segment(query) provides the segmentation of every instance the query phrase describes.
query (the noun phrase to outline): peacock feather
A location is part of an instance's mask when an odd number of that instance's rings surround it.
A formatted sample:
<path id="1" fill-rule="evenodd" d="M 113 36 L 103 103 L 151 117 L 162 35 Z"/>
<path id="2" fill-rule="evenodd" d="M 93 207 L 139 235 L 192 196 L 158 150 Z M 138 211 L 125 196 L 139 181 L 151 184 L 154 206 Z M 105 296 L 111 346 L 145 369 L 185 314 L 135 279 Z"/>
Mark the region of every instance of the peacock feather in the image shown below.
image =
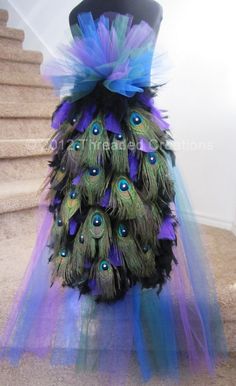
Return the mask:
<path id="1" fill-rule="evenodd" d="M 116 216 L 120 219 L 125 220 L 138 218 L 145 217 L 145 213 L 146 215 L 144 204 L 136 190 L 132 182 L 125 176 L 121 176 L 114 178 L 111 185 L 111 194 L 109 203 L 109 207 L 112 209 L 111 214 Z"/>
<path id="2" fill-rule="evenodd" d="M 78 231 L 74 240 L 72 256 L 71 257 L 71 268 L 74 273 L 79 276 L 83 275 L 84 269 L 84 265 L 86 257 L 86 249 L 87 249 L 86 245 L 86 241 L 87 241 L 83 234 L 82 229 L 82 227 L 80 227 L 79 231 Z M 95 255 L 96 251 L 96 247 L 95 240 L 92 240 L 90 247 L 92 251 L 91 255 Z"/>
<path id="3" fill-rule="evenodd" d="M 61 165 L 57 170 L 53 171 L 52 175 L 51 176 L 51 188 L 57 190 L 64 181 L 66 177 L 66 169 L 64 165 Z"/>
<path id="4" fill-rule="evenodd" d="M 56 278 L 57 277 L 62 278 L 62 284 L 65 280 L 65 277 L 66 267 L 70 258 L 70 252 L 66 248 L 62 248 L 56 253 L 54 253 L 50 260 L 51 261 L 53 262 L 53 268 L 51 278 L 51 286 L 52 286 Z"/>
<path id="5" fill-rule="evenodd" d="M 118 269 L 114 266 L 107 260 L 101 257 L 97 262 L 93 264 L 90 273 L 90 279 L 95 280 L 98 292 L 101 297 L 105 300 L 113 300 L 116 295 L 117 289 L 120 290 L 121 278 Z"/>
<path id="6" fill-rule="evenodd" d="M 65 241 L 66 232 L 65 231 L 65 225 L 62 220 L 60 216 L 59 217 L 58 215 L 53 224 L 50 236 L 49 246 L 54 249 L 54 253 L 56 254 L 58 253 L 61 246 Z"/>
<path id="7" fill-rule="evenodd" d="M 103 123 L 102 115 L 98 115 L 91 123 L 86 129 L 83 134 L 78 135 L 71 141 L 63 158 L 64 162 L 70 170 L 74 170 L 75 173 L 77 173 L 79 169 L 86 167 L 92 167 L 95 165 L 103 165 L 110 157 L 110 141 L 107 132 Z"/>
<path id="8" fill-rule="evenodd" d="M 127 115 L 126 123 L 129 129 L 131 134 L 135 137 L 137 142 L 139 138 L 144 138 L 149 141 L 156 149 L 161 146 L 162 141 L 165 139 L 165 135 L 158 125 L 151 119 L 152 115 L 147 111 L 141 108 L 137 108 L 128 110 Z"/>
<path id="9" fill-rule="evenodd" d="M 171 179 L 168 168 L 167 162 L 164 156 L 159 152 L 158 154 L 157 171 L 157 179 L 158 193 L 167 198 L 168 202 L 173 201 L 174 197 L 174 184 L 172 180 Z"/>
<path id="10" fill-rule="evenodd" d="M 113 137 L 111 144 L 111 168 L 113 173 L 121 174 L 125 174 L 129 173 L 128 151 L 128 147 L 126 138 L 124 134 L 120 133 L 121 134 L 115 134 Z"/>
<path id="11" fill-rule="evenodd" d="M 83 176 L 79 185 L 79 189 L 82 197 L 87 201 L 89 206 L 95 205 L 102 195 L 104 191 L 105 183 L 105 175 L 104 171 L 102 167 L 95 165 L 97 166 L 90 167 L 86 170 Z"/>
<path id="12" fill-rule="evenodd" d="M 60 210 L 60 216 L 62 220 L 66 227 L 68 229 L 69 221 L 76 212 L 80 209 L 81 205 L 81 199 L 80 194 L 77 187 L 72 185 L 71 185 L 66 194 L 62 202 Z"/>
<path id="13" fill-rule="evenodd" d="M 107 256 L 109 252 L 110 245 L 112 240 L 112 235 L 110 219 L 108 215 L 98 207 L 92 207 L 89 211 L 87 216 L 84 222 L 81 227 L 80 233 L 83 237 L 84 248 L 85 256 L 90 260 L 95 258 L 96 254 L 98 254 L 101 256 Z M 78 243 L 76 245 L 76 251 L 79 247 Z"/>
<path id="14" fill-rule="evenodd" d="M 143 248 L 141 248 L 137 241 L 130 232 L 126 224 L 120 223 L 116 229 L 116 241 L 118 249 L 120 250 L 123 256 L 125 262 L 128 268 L 134 276 L 138 277 L 146 277 L 155 272 L 155 261 L 154 256 L 151 251 L 148 245 L 144 244 Z"/>
<path id="15" fill-rule="evenodd" d="M 53 148 L 54 149 L 54 153 L 58 153 L 59 150 L 64 148 L 65 147 L 67 142 L 72 135 L 74 131 L 75 130 L 73 125 L 69 124 L 71 123 L 66 121 L 65 122 L 61 124 L 59 128 L 51 137 L 48 143 L 48 146 Z"/>

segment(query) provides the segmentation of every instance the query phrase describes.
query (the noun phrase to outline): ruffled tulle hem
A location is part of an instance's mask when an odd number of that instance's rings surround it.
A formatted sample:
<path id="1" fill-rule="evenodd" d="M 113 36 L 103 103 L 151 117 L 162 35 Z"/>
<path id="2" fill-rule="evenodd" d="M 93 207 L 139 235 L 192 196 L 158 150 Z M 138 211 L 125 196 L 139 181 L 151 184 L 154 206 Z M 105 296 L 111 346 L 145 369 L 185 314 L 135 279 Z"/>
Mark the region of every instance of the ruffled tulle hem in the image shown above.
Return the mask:
<path id="1" fill-rule="evenodd" d="M 174 206 L 180 223 L 177 230 L 177 245 L 172 247 L 179 263 L 173 267 L 171 276 L 158 296 L 155 289 L 142 290 L 139 284 L 129 289 L 125 297 L 112 304 L 96 303 L 90 295 L 79 296 L 79 292 L 71 288 L 61 286 L 59 280 L 50 288 L 50 271 L 48 263 L 49 251 L 46 245 L 47 237 L 51 224 L 51 215 L 45 206 L 46 213 L 25 278 L 17 294 L 1 340 L 1 360 L 6 360 L 13 366 L 18 366 L 25 354 L 32 354 L 39 358 L 48 359 L 52 366 L 74 366 L 76 372 L 97 373 L 113 384 L 124 385 L 131 362 L 135 363 L 140 372 L 140 380 L 147 381 L 154 375 L 175 384 L 182 374 L 192 374 L 206 371 L 214 376 L 216 365 L 227 359 L 227 351 L 220 312 L 213 281 L 207 259 L 207 255 L 203 247 L 198 227 L 193 215 L 178 169 L 170 167 L 176 188 L 176 201 Z"/>

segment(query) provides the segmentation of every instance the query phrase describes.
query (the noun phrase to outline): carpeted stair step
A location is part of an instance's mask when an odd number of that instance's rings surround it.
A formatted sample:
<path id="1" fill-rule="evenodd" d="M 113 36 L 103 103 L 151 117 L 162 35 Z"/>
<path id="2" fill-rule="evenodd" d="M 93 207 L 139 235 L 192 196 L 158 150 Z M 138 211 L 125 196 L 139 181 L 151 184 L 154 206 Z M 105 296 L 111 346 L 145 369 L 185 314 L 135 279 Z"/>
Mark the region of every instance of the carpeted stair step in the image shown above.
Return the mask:
<path id="1" fill-rule="evenodd" d="M 8 19 L 9 16 L 7 11 L 5 10 L 0 9 L 0 26 L 6 26 Z"/>
<path id="2" fill-rule="evenodd" d="M 1 47 L 1 41 L 0 43 L 0 61 L 5 61 L 23 63 L 28 63 L 40 65 L 42 63 L 43 57 L 42 53 L 35 51 L 25 50 L 19 49 L 21 48 L 7 47 Z"/>
<path id="3" fill-rule="evenodd" d="M 27 103 L 32 101 L 36 101 L 40 102 L 54 100 L 54 106 L 55 104 L 55 95 L 53 95 L 52 90 L 48 88 L 42 87 L 15 86 L 1 85 L 0 83 L 0 103 L 4 102 L 8 102 L 10 103 L 19 101 Z"/>
<path id="4" fill-rule="evenodd" d="M 10 239 L 14 242 L 15 237 L 20 237 L 24 239 L 29 236 L 34 237 L 37 223 L 37 217 L 38 209 L 36 205 L 27 209 L 23 209 L 18 211 L 5 213 L 0 214 L 0 240 L 5 240 Z"/>
<path id="5" fill-rule="evenodd" d="M 10 73 L 0 73 L 0 84 L 2 85 L 17 86 L 26 86 L 40 88 L 47 88 L 51 89 L 51 86 L 44 82 L 42 77 L 39 75 L 28 73 L 24 73 L 12 72 Z"/>
<path id="6" fill-rule="evenodd" d="M 16 102 L 21 100 L 21 102 L 28 101 L 38 101 L 54 99 L 54 105 L 56 102 L 55 95 L 50 85 L 46 83 L 40 74 L 29 73 L 9 72 L 2 72 L 0 75 L 0 102 Z"/>
<path id="7" fill-rule="evenodd" d="M 54 111 L 55 107 L 55 101 L 48 101 L 33 102 L 27 103 L 27 102 L 12 103 L 6 102 L 8 103 L 0 103 L 0 118 L 46 118 L 50 119 L 53 111 Z"/>
<path id="8" fill-rule="evenodd" d="M 43 57 L 40 52 L 23 50 L 22 45 L 24 38 L 24 31 L 7 27 L 8 12 L 0 9 L 0 131 L 0 177 L 1 181 L 0 198 L 0 240 L 19 237 L 24 241 L 34 233 L 37 219 L 39 196 L 39 190 L 49 170 L 48 163 L 49 157 L 49 151 L 45 146 L 53 132 L 51 128 L 51 116 L 58 102 L 54 95 L 50 86 L 46 84 L 40 73 L 40 67 Z"/>
<path id="9" fill-rule="evenodd" d="M 33 179 L 37 176 L 40 178 L 45 178 L 47 174 L 49 169 L 48 162 L 50 159 L 50 155 L 46 155 L 38 156 L 31 157 L 17 158 L 7 159 L 1 159 L 0 166 L 0 181 L 8 181 L 17 180 L 19 181 L 25 179 Z"/>
<path id="10" fill-rule="evenodd" d="M 23 180 L 19 181 L 1 182 L 0 199 L 0 214 L 12 212 L 15 212 L 26 209 L 33 208 L 38 204 L 39 195 L 39 190 L 42 184 L 42 180 L 37 178 L 38 179 Z"/>
<path id="11" fill-rule="evenodd" d="M 8 181 L 17 180 L 19 181 L 25 179 L 33 179 L 37 176 L 43 179 L 47 176 L 49 165 L 48 167 L 48 162 L 50 159 L 50 155 L 44 155 L 40 156 L 39 155 L 32 157 L 16 158 L 12 158 L 9 162 L 9 159 L 1 159 L 0 166 L 0 181 Z"/>
<path id="12" fill-rule="evenodd" d="M 42 138 L 34 139 L 29 139 L 21 138 L 19 139 L 4 139 L 0 140 L 0 159 L 3 158 L 8 159 L 12 158 L 27 157 L 41 155 L 49 154 L 49 149 L 47 145 L 48 141 L 46 139 Z"/>
<path id="13" fill-rule="evenodd" d="M 15 139 L 22 138 L 26 139 L 43 138 L 50 138 L 51 135 L 53 135 L 54 131 L 51 127 L 51 118 L 16 118 L 12 117 L 10 118 L 4 118 L 0 119 L 0 139 L 12 139 L 17 138 Z M 52 115 L 52 110 L 51 113 Z"/>
<path id="14" fill-rule="evenodd" d="M 38 63 L 18 62 L 3 60 L 0 58 L 0 72 L 10 73 L 13 72 L 18 72 L 40 74 L 40 67 Z M 0 57 L 1 57 L 1 53 L 0 52 Z"/>
<path id="15" fill-rule="evenodd" d="M 24 32 L 25 31 L 16 29 L 5 27 L 0 25 L 0 37 L 1 47 L 13 47 L 20 48 L 22 47 L 22 43 L 24 39 Z"/>

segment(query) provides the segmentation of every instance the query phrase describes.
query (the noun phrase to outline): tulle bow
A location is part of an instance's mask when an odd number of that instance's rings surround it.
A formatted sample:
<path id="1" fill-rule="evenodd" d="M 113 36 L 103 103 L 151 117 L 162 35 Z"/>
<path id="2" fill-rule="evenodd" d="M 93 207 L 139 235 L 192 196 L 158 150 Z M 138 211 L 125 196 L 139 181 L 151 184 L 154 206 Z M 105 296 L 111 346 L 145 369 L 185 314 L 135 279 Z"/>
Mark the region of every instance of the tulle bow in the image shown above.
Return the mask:
<path id="1" fill-rule="evenodd" d="M 105 87 L 112 92 L 118 93 L 131 98 L 137 92 L 143 92 L 143 88 L 150 85 L 150 74 L 153 54 L 155 43 L 155 34 L 153 29 L 143 20 L 138 24 L 132 24 L 133 17 L 129 15 L 116 14 L 112 22 L 104 14 L 94 21 L 91 11 L 78 14 L 78 34 L 70 44 L 59 47 L 62 56 L 51 61 L 43 66 L 43 76 L 50 81 L 59 95 L 66 96 L 70 96 L 73 101 L 79 99 L 92 92 L 96 86 L 98 82 L 102 82 Z"/>

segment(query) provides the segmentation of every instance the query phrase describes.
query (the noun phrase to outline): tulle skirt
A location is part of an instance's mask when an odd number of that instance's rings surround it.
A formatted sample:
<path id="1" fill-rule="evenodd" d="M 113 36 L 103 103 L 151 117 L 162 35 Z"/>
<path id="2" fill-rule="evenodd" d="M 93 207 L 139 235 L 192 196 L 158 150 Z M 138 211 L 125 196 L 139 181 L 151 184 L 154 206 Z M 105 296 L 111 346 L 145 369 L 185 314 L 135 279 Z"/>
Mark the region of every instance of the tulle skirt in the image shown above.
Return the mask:
<path id="1" fill-rule="evenodd" d="M 159 295 L 152 289 L 142 290 L 139 284 L 129 289 L 124 299 L 112 304 L 96 303 L 90 295 L 79 296 L 78 290 L 61 286 L 60 282 L 56 282 L 50 287 L 51 270 L 48 263 L 49 253 L 47 242 L 52 223 L 52 216 L 45 201 L 40 207 L 44 212 L 44 217 L 30 261 L 21 285 L 15 297 L 12 308 L 1 336 L 0 360 L 9 362 L 13 366 L 19 366 L 21 359 L 26 352 L 41 358 L 48 358 L 53 366 L 73 366 L 76 371 L 94 372 L 104 376 L 103 384 L 122 385 L 126 384 L 130 361 L 135 360 L 139 369 L 141 382 L 147 381 L 155 374 L 173 383 L 178 383 L 179 376 L 183 371 L 190 374 L 206 370 L 213 375 L 217 363 L 228 358 L 221 316 L 207 254 L 203 247 L 199 231 L 179 170 L 169 162 L 169 167 L 175 186 L 176 197 L 171 209 L 176 212 L 179 223 L 177 227 L 177 244 L 173 248 L 178 264 L 174 265 L 170 278 Z"/>

